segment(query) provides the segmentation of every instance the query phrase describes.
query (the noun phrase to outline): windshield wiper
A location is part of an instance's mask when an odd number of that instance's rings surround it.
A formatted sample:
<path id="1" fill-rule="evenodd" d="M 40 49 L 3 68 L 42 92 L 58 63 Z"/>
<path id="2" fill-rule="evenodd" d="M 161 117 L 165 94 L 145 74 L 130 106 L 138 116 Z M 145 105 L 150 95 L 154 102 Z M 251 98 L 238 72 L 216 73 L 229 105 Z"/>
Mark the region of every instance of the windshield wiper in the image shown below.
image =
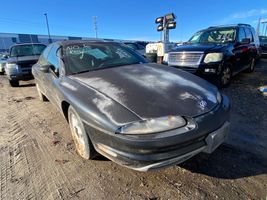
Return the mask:
<path id="1" fill-rule="evenodd" d="M 77 72 L 72 73 L 71 75 L 74 75 L 84 73 L 91 71 L 93 71 L 88 69 L 86 70 L 85 70 Z"/>

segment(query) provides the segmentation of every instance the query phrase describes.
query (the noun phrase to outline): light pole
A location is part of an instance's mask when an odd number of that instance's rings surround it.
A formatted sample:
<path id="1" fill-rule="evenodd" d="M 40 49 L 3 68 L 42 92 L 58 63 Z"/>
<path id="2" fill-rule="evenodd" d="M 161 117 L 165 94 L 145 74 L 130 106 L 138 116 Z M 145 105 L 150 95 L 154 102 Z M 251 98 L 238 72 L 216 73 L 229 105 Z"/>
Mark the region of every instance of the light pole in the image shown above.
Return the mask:
<path id="1" fill-rule="evenodd" d="M 98 33 L 97 20 L 97 16 L 93 16 L 93 20 L 95 35 L 96 40 L 98 37 Z"/>
<path id="2" fill-rule="evenodd" d="M 48 34 L 49 40 L 48 38 L 49 43 L 52 43 L 51 36 L 50 37 L 50 32 L 48 20 L 47 13 L 43 14 L 45 15 L 47 28 Z"/>
<path id="3" fill-rule="evenodd" d="M 175 22 L 176 16 L 172 13 L 166 15 L 165 16 L 159 17 L 154 21 L 156 22 L 154 23 L 159 24 L 157 28 L 157 31 L 163 32 L 163 36 L 162 41 L 164 43 L 168 43 L 169 41 L 169 30 L 171 29 L 175 29 L 176 27 L 176 20 Z"/>

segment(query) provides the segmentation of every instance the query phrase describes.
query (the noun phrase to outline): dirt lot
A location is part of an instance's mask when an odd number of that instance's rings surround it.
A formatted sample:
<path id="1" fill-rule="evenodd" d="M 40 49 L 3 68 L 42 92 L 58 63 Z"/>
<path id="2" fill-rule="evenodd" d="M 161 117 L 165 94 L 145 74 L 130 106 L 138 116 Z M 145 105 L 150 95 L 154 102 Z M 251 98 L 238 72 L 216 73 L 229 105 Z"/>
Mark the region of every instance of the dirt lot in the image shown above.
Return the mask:
<path id="1" fill-rule="evenodd" d="M 20 88 L 11 88 L 5 76 L 0 76 L 0 111 L 1 115 L 0 132 L 0 200 L 19 199 L 148 199 L 152 200 L 171 199 L 266 199 L 267 193 L 267 97 L 262 96 L 257 89 L 261 85 L 267 85 L 267 60 L 259 63 L 256 70 L 253 74 L 243 73 L 236 77 L 230 88 L 222 90 L 232 99 L 232 118 L 231 135 L 227 143 L 223 145 L 210 156 L 201 154 L 178 166 L 152 172 L 145 173 L 137 172 L 120 166 L 102 157 L 92 161 L 84 161 L 76 153 L 70 135 L 68 124 L 49 102 L 43 103 L 38 100 L 34 81 L 26 82 Z"/>

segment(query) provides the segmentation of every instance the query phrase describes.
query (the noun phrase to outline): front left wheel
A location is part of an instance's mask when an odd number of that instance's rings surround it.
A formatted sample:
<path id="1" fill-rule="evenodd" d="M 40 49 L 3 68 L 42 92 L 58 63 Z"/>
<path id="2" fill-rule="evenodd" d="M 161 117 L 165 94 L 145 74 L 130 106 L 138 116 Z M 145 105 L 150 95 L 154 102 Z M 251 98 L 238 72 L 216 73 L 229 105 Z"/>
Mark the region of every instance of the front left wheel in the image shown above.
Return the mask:
<path id="1" fill-rule="evenodd" d="M 250 63 L 249 66 L 249 68 L 245 71 L 251 73 L 255 70 L 255 65 L 256 61 L 255 58 L 252 58 Z"/>
<path id="2" fill-rule="evenodd" d="M 40 89 L 38 84 L 36 82 L 36 87 L 39 99 L 42 101 L 48 101 L 47 97 L 42 93 Z"/>
<path id="3" fill-rule="evenodd" d="M 82 158 L 87 159 L 92 159 L 96 156 L 96 152 L 91 141 L 86 132 L 84 127 L 83 123 L 78 114 L 72 106 L 70 106 L 68 110 L 68 119 L 71 132 L 72 136 L 76 149 L 77 152 Z"/>
<path id="4" fill-rule="evenodd" d="M 230 63 L 226 63 L 223 67 L 221 73 L 219 74 L 217 82 L 217 86 L 220 88 L 224 88 L 229 86 L 231 82 L 232 76 L 232 65 Z"/>
<path id="5" fill-rule="evenodd" d="M 13 87 L 18 87 L 19 85 L 19 81 L 15 80 L 9 80 L 9 82 L 12 88 Z"/>

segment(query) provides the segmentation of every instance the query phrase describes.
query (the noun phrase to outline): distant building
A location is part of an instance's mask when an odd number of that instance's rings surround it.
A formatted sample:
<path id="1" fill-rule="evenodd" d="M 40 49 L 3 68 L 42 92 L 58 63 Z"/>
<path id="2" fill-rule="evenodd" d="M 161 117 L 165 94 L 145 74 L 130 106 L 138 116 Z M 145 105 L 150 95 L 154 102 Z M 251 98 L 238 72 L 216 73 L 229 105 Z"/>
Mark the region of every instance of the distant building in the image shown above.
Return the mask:
<path id="1" fill-rule="evenodd" d="M 49 43 L 49 39 L 48 35 L 27 34 L 12 33 L 0 33 L 0 52 L 8 52 L 11 46 L 15 44 L 24 43 L 40 43 L 48 45 Z M 56 36 L 52 35 L 51 38 L 52 42 L 60 41 L 65 40 L 81 40 L 79 39 L 86 40 L 91 40 L 96 38 L 83 37 L 65 36 Z M 129 41 L 127 40 L 120 40 L 106 39 L 106 40 L 123 42 L 124 41 Z"/>
<path id="2" fill-rule="evenodd" d="M 24 43 L 40 43 L 48 45 L 49 43 L 49 39 L 48 35 L 43 35 L 29 34 L 9 33 L 0 33 L 0 52 L 8 52 L 10 47 L 15 44 Z M 76 40 L 78 39 L 89 40 L 94 38 L 81 37 L 65 36 L 54 36 L 54 34 L 51 38 L 52 42 L 66 40 Z"/>

